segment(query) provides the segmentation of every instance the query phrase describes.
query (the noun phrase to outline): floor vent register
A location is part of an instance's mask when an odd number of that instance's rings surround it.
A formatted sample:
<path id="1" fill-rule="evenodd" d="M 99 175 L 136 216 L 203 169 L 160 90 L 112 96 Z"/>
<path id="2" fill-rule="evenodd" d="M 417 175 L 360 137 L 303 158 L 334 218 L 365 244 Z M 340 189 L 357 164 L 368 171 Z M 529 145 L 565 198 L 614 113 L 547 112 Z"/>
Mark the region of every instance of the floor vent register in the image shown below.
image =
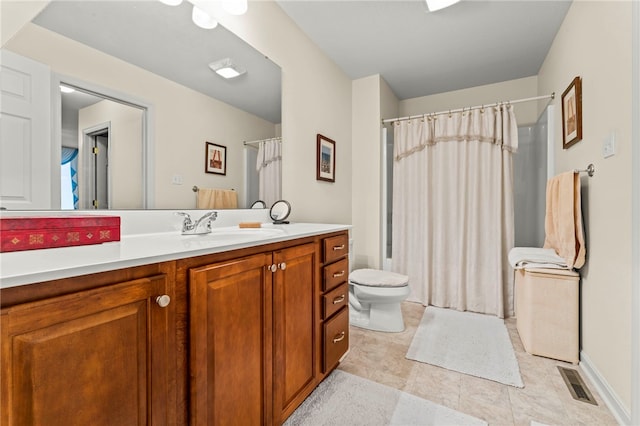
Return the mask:
<path id="1" fill-rule="evenodd" d="M 558 366 L 558 369 L 573 398 L 576 400 L 592 404 L 593 405 L 598 405 L 594 398 L 581 377 L 578 371 L 571 369 Z"/>

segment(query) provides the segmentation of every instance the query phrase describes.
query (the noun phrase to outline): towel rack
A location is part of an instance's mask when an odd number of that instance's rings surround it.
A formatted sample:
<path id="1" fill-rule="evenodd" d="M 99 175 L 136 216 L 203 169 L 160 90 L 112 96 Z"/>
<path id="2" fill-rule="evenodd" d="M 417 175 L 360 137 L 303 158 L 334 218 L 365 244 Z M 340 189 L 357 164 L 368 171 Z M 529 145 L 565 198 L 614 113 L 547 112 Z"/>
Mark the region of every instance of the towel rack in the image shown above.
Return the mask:
<path id="1" fill-rule="evenodd" d="M 586 169 L 574 169 L 574 172 L 577 173 L 587 173 L 589 177 L 593 177 L 593 176 L 595 172 L 595 167 L 593 164 L 589 164 Z"/>
<path id="2" fill-rule="evenodd" d="M 197 193 L 199 191 L 199 187 L 196 185 L 195 185 L 192 187 L 192 191 Z M 235 189 L 233 188 L 230 189 L 233 191 L 235 191 Z"/>

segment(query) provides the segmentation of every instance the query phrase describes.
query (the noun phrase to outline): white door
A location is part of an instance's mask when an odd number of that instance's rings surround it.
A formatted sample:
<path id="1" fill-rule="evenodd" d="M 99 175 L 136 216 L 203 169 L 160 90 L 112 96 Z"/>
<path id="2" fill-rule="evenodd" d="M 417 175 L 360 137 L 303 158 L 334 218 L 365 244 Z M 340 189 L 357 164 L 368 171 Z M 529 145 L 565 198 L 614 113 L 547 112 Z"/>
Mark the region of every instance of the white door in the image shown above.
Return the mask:
<path id="1" fill-rule="evenodd" d="M 60 208 L 52 205 L 52 185 L 56 184 L 60 182 L 52 182 L 52 161 L 50 104 L 51 90 L 50 84 L 51 76 L 49 67 L 45 65 L 2 49 L 0 56 L 0 207 L 13 210 Z"/>

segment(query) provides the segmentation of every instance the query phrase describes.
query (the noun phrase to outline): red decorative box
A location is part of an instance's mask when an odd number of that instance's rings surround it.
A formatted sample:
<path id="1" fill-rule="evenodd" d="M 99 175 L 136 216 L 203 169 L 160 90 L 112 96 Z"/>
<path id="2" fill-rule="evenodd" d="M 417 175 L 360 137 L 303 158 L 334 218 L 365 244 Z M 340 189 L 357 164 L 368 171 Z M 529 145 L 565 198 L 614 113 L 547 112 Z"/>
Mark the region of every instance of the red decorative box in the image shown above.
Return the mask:
<path id="1" fill-rule="evenodd" d="M 91 216 L 23 217 L 6 217 L 0 218 L 0 252 L 7 252 L 97 244 L 114 241 L 120 241 L 120 217 L 114 216 Z"/>

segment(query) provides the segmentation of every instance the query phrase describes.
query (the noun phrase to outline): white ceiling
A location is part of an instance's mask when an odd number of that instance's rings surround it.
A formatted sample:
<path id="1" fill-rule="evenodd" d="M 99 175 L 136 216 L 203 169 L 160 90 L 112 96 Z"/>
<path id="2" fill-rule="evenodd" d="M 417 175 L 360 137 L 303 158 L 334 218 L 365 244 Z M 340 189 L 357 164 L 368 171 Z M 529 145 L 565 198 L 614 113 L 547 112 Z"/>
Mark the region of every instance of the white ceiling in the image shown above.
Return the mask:
<path id="1" fill-rule="evenodd" d="M 429 13 L 423 0 L 347 1 L 276 0 L 281 7 L 313 41 L 353 79 L 380 74 L 400 99 L 405 99 L 439 93 L 536 75 L 569 8 L 571 1 L 545 0 L 528 1 L 520 0 L 505 1 L 465 0 L 446 9 Z"/>
<path id="2" fill-rule="evenodd" d="M 400 100 L 536 75 L 570 5 L 570 1 L 550 0 L 465 0 L 449 8 L 433 13 L 428 13 L 423 0 L 334 1 L 330 0 L 276 0 L 279 5 L 316 44 L 352 79 L 381 74 Z M 76 1 L 53 1 L 33 22 L 76 40 L 276 123 L 280 122 L 281 85 L 280 68 L 220 25 L 212 30 L 199 29 L 191 21 L 191 4 L 185 1 L 178 7 L 167 6 L 157 1 Z M 224 80 L 208 69 L 208 63 L 229 56 L 248 69 L 247 74 L 232 80 Z"/>
<path id="3" fill-rule="evenodd" d="M 194 25 L 191 19 L 191 5 L 188 1 L 174 8 L 155 1 L 126 0 L 122 1 L 75 0 L 71 1 L 52 1 L 32 22 L 87 45 L 244 110 L 274 123 L 281 123 L 281 71 L 278 66 L 222 26 L 206 31 Z M 220 77 L 209 68 L 208 63 L 230 57 L 239 65 L 247 69 L 247 73 L 234 79 L 226 80 Z"/>

